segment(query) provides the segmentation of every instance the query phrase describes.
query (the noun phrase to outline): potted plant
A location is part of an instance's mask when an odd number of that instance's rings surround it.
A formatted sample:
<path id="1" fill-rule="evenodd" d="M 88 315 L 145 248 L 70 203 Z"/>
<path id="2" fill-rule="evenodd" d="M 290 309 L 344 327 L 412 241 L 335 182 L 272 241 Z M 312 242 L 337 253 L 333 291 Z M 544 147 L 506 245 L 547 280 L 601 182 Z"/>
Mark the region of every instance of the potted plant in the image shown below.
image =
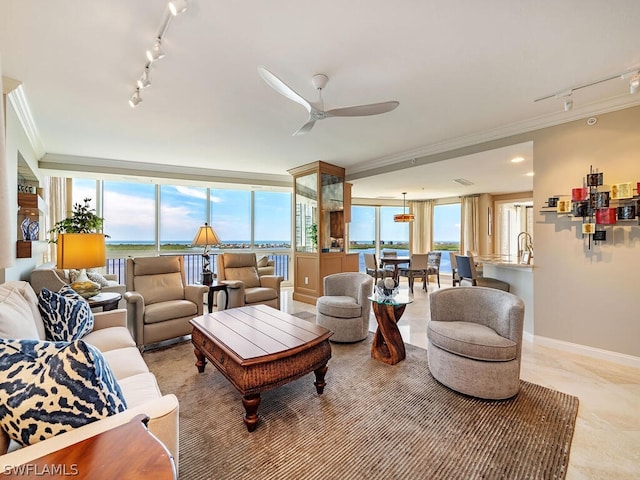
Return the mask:
<path id="1" fill-rule="evenodd" d="M 105 265 L 106 260 L 105 243 L 104 238 L 108 237 L 101 232 L 104 219 L 95 214 L 95 210 L 90 207 L 91 198 L 85 198 L 82 204 L 78 203 L 74 204 L 73 209 L 69 217 L 56 223 L 49 231 L 50 236 L 49 243 L 57 243 L 57 267 L 61 269 L 76 269 L 80 271 L 75 279 L 70 276 L 72 282 L 71 287 L 84 297 L 89 297 L 99 293 L 100 285 L 90 280 L 87 275 L 86 268 L 101 267 Z"/>
<path id="2" fill-rule="evenodd" d="M 317 250 L 318 242 L 318 227 L 316 223 L 312 224 L 307 227 L 307 233 L 311 239 L 314 250 Z"/>

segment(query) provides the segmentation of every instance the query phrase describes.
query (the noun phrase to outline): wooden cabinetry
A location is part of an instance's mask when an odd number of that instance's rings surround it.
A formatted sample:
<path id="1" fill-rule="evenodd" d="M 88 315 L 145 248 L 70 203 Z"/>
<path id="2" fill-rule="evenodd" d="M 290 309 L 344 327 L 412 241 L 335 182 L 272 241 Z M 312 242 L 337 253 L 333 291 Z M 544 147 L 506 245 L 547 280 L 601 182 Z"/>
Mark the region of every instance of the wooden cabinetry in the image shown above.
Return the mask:
<path id="1" fill-rule="evenodd" d="M 294 179 L 294 196 L 295 200 L 294 219 L 295 230 L 294 253 L 294 299 L 308 303 L 315 304 L 316 299 L 323 294 L 323 278 L 327 275 L 347 271 L 358 271 L 357 254 L 345 254 L 347 242 L 345 224 L 350 217 L 350 187 L 345 187 L 344 176 L 344 168 L 322 162 L 314 162 L 289 170 Z"/>
<path id="2" fill-rule="evenodd" d="M 44 202 L 40 196 L 34 193 L 18 193 L 18 226 L 16 252 L 16 258 L 30 258 L 32 255 L 32 246 L 34 241 L 40 241 L 43 237 L 43 233 L 40 229 L 39 221 L 45 210 Z"/>

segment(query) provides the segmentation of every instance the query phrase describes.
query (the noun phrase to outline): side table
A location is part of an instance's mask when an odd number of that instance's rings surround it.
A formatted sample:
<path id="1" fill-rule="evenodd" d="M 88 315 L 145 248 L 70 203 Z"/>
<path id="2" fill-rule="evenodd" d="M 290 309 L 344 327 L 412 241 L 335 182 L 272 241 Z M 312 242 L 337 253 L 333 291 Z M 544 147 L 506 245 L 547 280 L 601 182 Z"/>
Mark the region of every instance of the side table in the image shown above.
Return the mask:
<path id="1" fill-rule="evenodd" d="M 214 292 L 218 291 L 223 291 L 225 294 L 225 310 L 228 309 L 228 303 L 229 299 L 227 287 L 226 283 L 221 283 L 215 280 L 210 286 L 209 284 L 209 289 L 207 301 L 208 307 L 208 312 L 211 313 L 213 312 L 213 300 Z"/>
<path id="2" fill-rule="evenodd" d="M 413 296 L 405 293 L 399 294 L 391 298 L 379 296 L 377 293 L 368 297 L 372 302 L 372 306 L 378 325 L 372 344 L 371 353 L 371 357 L 388 364 L 394 365 L 406 358 L 405 346 L 397 325 L 407 305 L 413 302 Z"/>
<path id="3" fill-rule="evenodd" d="M 140 413 L 127 423 L 56 451 L 20 466 L 4 468 L 3 474 L 8 478 L 18 479 L 29 478 L 38 478 L 56 467 L 57 477 L 82 478 L 96 480 L 127 479 L 131 480 L 152 478 L 156 480 L 175 480 L 177 476 L 174 458 L 167 449 L 146 427 L 149 417 Z"/>
<path id="4" fill-rule="evenodd" d="M 87 299 L 89 304 L 90 308 L 102 307 L 103 311 L 109 311 L 117 309 L 118 303 L 122 298 L 121 294 L 114 292 L 104 292 L 96 295 Z"/>

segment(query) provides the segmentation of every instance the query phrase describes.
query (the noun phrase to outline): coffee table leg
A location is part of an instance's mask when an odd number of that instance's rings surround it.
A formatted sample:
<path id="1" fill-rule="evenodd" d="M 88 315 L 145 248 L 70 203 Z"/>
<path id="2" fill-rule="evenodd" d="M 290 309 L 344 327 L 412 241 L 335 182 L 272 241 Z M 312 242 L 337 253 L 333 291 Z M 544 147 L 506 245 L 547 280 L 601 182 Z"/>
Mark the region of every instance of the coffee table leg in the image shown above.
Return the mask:
<path id="1" fill-rule="evenodd" d="M 261 401 L 261 397 L 259 393 L 257 394 L 247 395 L 243 396 L 242 401 L 246 414 L 243 420 L 246 425 L 248 431 L 253 432 L 257 428 L 258 418 L 257 412 L 259 405 Z"/>
<path id="2" fill-rule="evenodd" d="M 195 348 L 194 351 L 195 355 L 197 359 L 195 365 L 200 373 L 203 373 L 205 369 L 206 363 L 206 358 L 204 354 L 197 348 Z"/>
<path id="3" fill-rule="evenodd" d="M 319 368 L 314 371 L 316 377 L 316 381 L 314 383 L 318 394 L 322 394 L 325 386 L 326 386 L 325 375 L 328 369 L 326 364 Z"/>

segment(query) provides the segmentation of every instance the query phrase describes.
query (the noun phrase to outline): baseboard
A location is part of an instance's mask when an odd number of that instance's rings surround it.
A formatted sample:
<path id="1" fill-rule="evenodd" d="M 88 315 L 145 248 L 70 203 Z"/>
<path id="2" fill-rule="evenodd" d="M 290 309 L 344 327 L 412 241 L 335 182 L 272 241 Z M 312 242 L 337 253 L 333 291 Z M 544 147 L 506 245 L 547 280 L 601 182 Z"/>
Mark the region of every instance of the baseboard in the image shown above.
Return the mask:
<path id="1" fill-rule="evenodd" d="M 564 351 L 611 362 L 631 367 L 640 368 L 640 357 L 620 353 L 597 348 L 545 337 L 533 335 L 524 331 L 523 339 L 531 343 Z"/>

